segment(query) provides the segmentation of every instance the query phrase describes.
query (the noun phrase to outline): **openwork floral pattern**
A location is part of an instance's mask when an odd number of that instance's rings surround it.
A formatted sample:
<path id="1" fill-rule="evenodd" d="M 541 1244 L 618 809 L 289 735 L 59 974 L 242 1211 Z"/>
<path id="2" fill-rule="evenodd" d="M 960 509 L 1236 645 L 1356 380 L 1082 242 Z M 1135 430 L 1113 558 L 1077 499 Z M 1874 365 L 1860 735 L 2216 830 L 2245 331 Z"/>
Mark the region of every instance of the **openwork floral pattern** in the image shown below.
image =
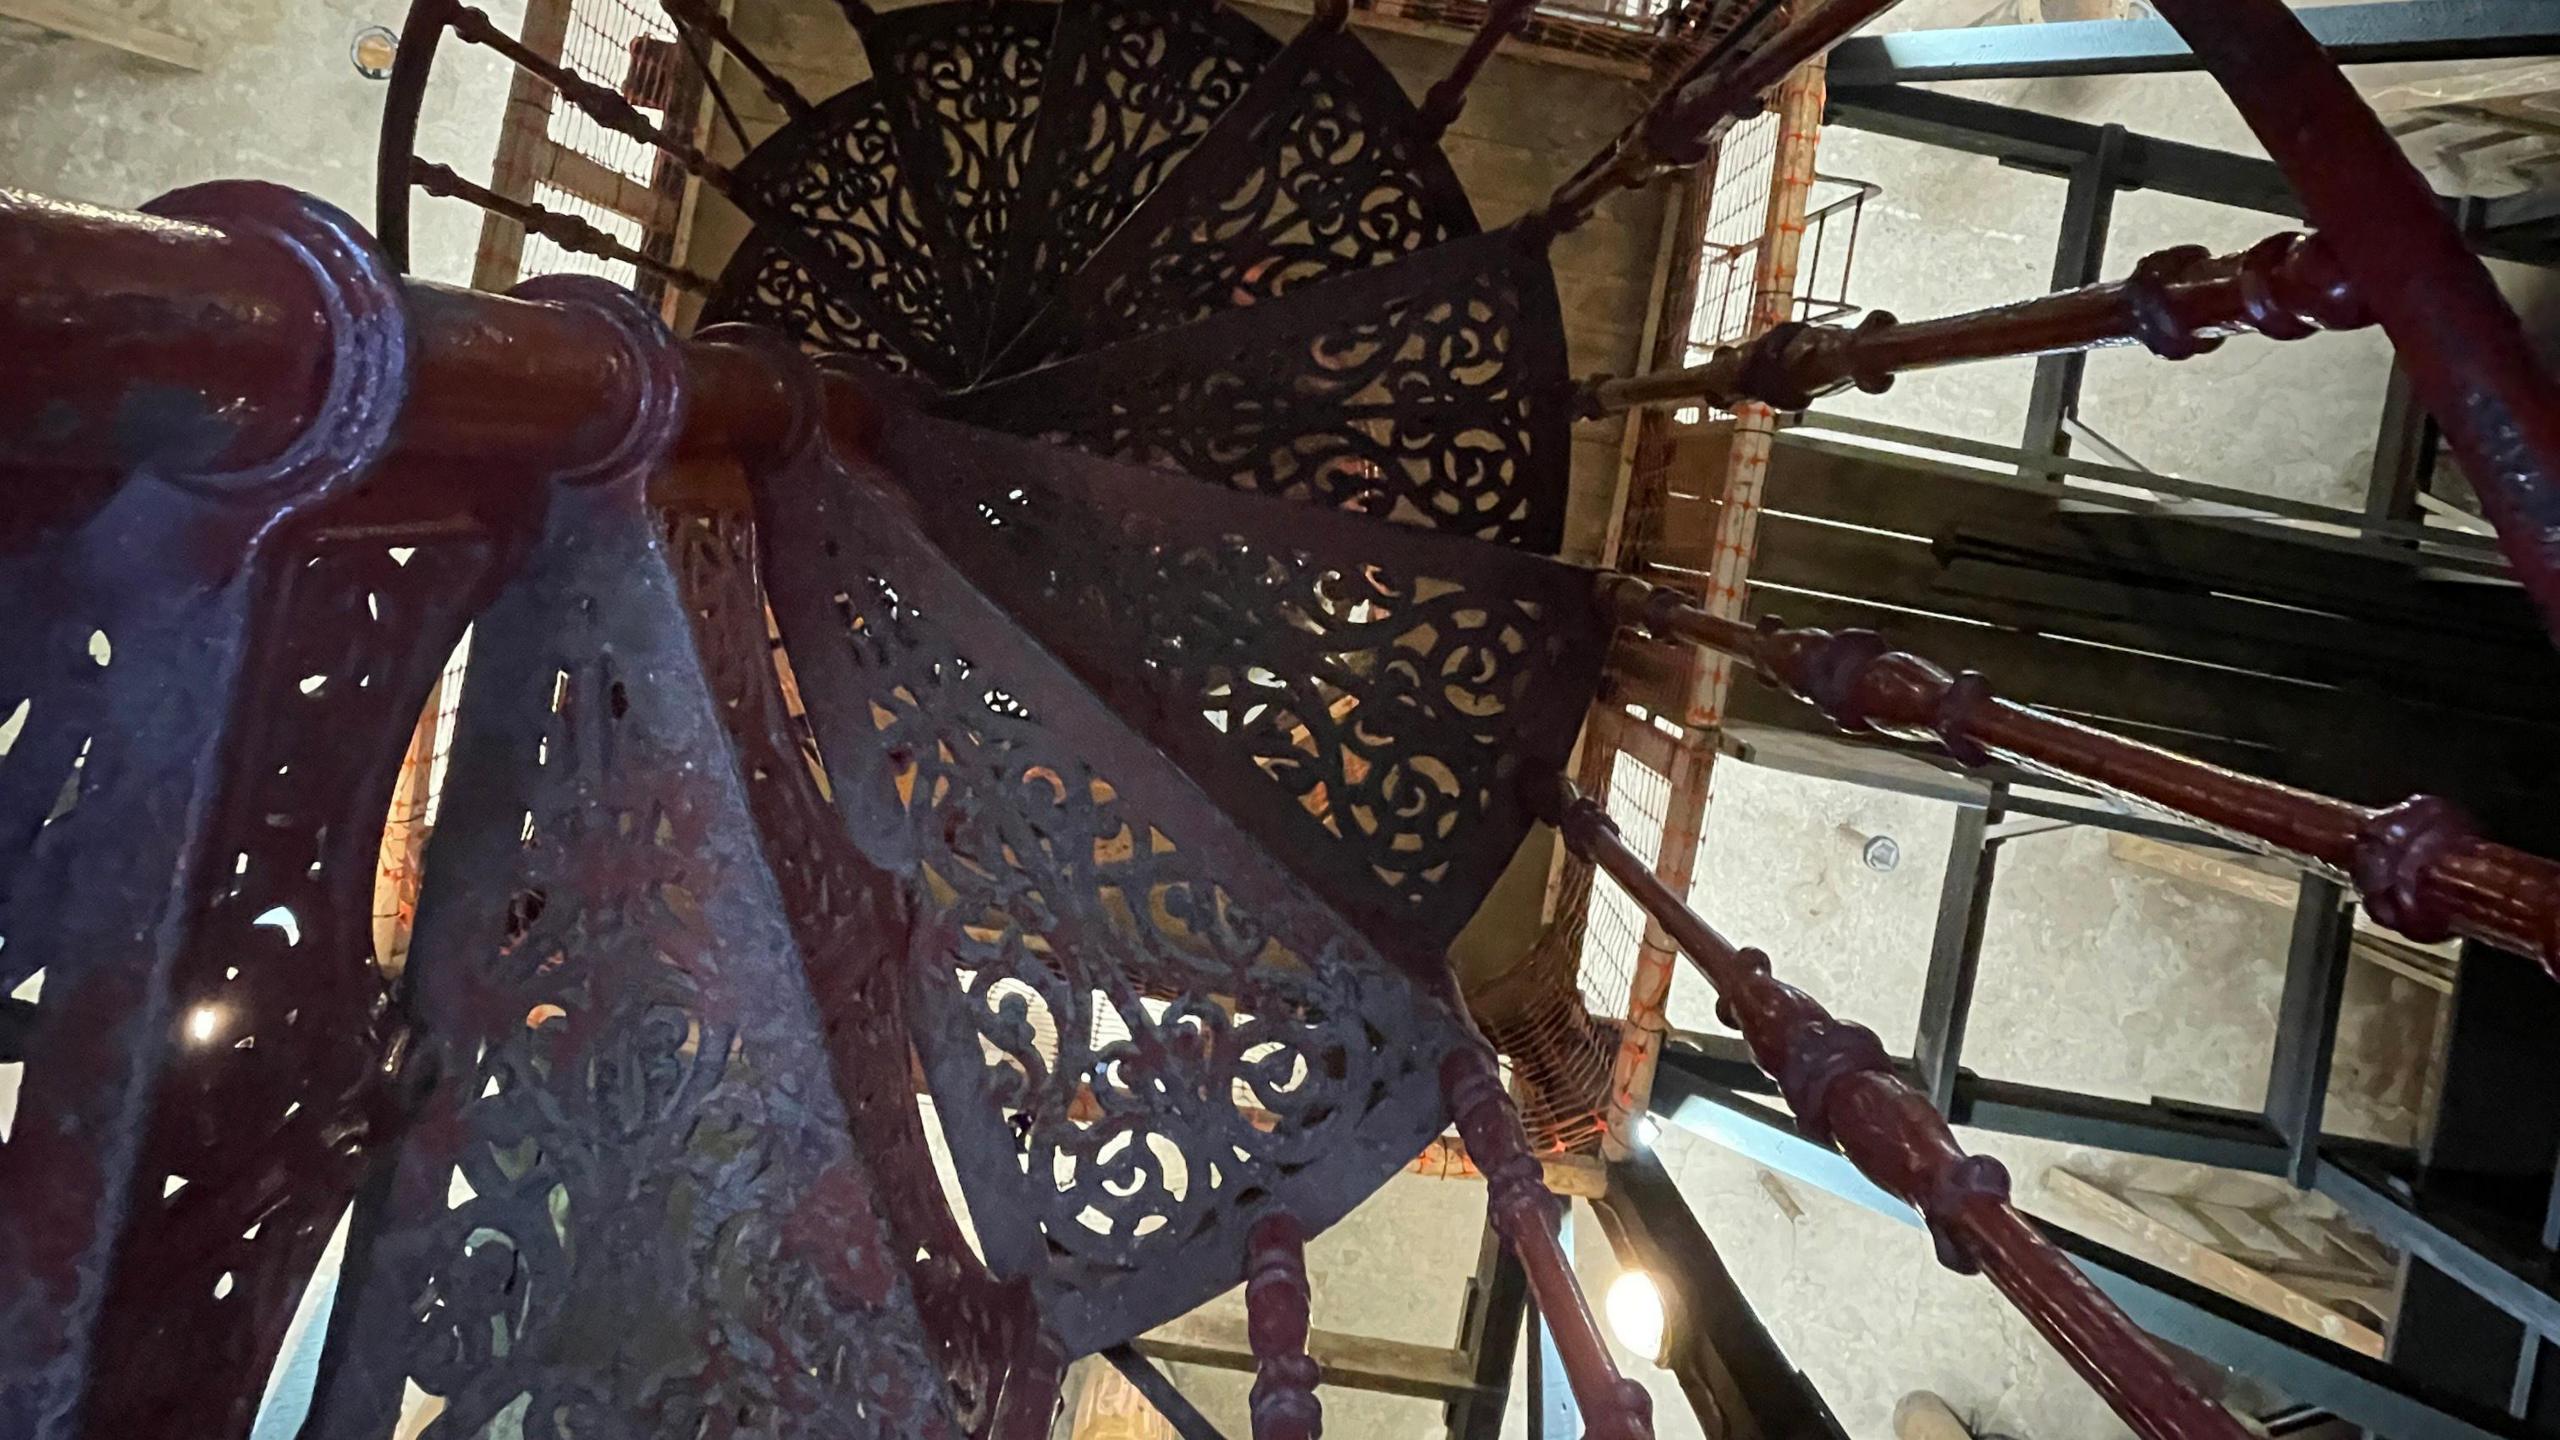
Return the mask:
<path id="1" fill-rule="evenodd" d="M 819 275 L 760 235 L 739 248 L 705 314 L 706 321 L 745 321 L 775 326 L 813 350 L 861 353 L 897 371 L 916 370 L 947 384 L 957 380 L 963 364 L 960 318 L 933 231 L 920 211 L 920 191 L 908 169 L 889 103 L 877 83 L 865 83 L 825 101 L 806 122 L 784 127 L 738 167 L 736 182 L 759 209 L 792 222 L 836 264 L 834 273 Z"/>
<path id="2" fill-rule="evenodd" d="M 482 619 L 409 969 L 416 1117 L 381 1188 L 360 1211 L 317 1413 L 324 1435 L 382 1435 L 409 1388 L 442 1403 L 428 1438 L 488 1433 L 899 1437 L 957 1432 L 906 1276 L 836 1093 L 802 955 L 754 826 L 683 604 L 636 482 L 560 491 L 527 572 Z"/>
<path id="3" fill-rule="evenodd" d="M 919 203 L 936 216 L 950 248 L 938 258 L 969 294 L 970 330 L 963 338 L 963 354 L 973 366 L 983 344 L 1041 116 L 1044 70 L 1059 9 L 1033 0 L 965 0 L 959 3 L 889 11 L 866 25 L 862 40 L 897 124 L 906 131 L 906 153 Z"/>
<path id="4" fill-rule="evenodd" d="M 1559 543 L 1570 468 L 1569 386 L 1554 285 L 1544 258 L 1508 230 L 1442 245 L 1431 252 L 1082 355 L 951 399 L 943 412 L 1010 432 L 1064 441 L 1097 454 L 1176 469 L 1215 483 L 1549 552 Z"/>
<path id="5" fill-rule="evenodd" d="M 1039 128 L 994 333 L 999 343 L 1010 339 L 1048 297 L 1174 169 L 1217 120 L 1227 113 L 1279 48 L 1265 30 L 1223 6 L 1161 6 L 1138 0 L 1070 0 L 1061 6 L 1045 121 Z"/>
<path id="6" fill-rule="evenodd" d="M 775 480 L 760 496 L 773 598 L 849 831 L 881 867 L 909 876 L 918 922 L 909 965 L 915 1037 L 991 1269 L 1033 1282 L 1047 1323 L 1075 1351 L 1099 1349 L 1188 1310 L 1241 1278 L 1245 1229 L 1269 1206 L 1327 1224 L 1414 1155 L 1441 1123 L 1431 1073 L 1460 1026 L 1436 957 L 1387 958 L 1278 867 L 1175 769 L 971 586 L 877 487 L 886 482 L 816 465 Z"/>
<path id="7" fill-rule="evenodd" d="M 1019 622 L 1339 910 L 1381 941 L 1437 952 L 1466 923 L 1532 823 L 1517 793 L 1518 776 L 1563 766 L 1594 688 L 1608 628 L 1594 611 L 1588 573 L 1506 548 L 1232 492 L 921 418 L 892 426 L 882 458 L 922 508 L 938 544 Z"/>
<path id="8" fill-rule="evenodd" d="M 779 688 L 774 643 L 755 576 L 753 527 L 743 513 L 688 509 L 670 514 L 668 543 L 709 681 L 734 746 L 750 806 L 802 955 L 853 1136 L 878 1186 L 877 1199 L 964 1429 L 983 1436 L 1035 1321 L 1028 1286 L 995 1281 L 964 1239 L 935 1173 L 912 1084 L 912 1049 L 907 1021 L 906 904 L 894 879 L 870 865 L 853 846 L 827 801 L 804 717 L 793 715 Z"/>
<path id="9" fill-rule="evenodd" d="M 1142 210 L 1134 223 L 1147 243 L 1116 254 L 1077 285 L 1073 320 L 1083 349 L 1255 303 L 1317 280 L 1357 272 L 1478 231 L 1475 215 L 1445 156 L 1415 135 L 1414 109 L 1391 73 L 1347 30 L 1311 43 L 1287 87 L 1273 86 L 1269 104 L 1234 145 L 1201 151 L 1207 183 L 1173 192 Z"/>

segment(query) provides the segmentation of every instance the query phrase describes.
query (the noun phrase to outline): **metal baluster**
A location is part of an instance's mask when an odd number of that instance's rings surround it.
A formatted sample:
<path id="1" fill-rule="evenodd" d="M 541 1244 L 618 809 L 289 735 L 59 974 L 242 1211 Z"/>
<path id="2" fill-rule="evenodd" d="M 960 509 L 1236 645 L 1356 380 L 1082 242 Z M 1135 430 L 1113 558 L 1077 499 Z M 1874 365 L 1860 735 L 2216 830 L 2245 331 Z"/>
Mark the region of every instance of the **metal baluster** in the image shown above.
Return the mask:
<path id="1" fill-rule="evenodd" d="M 1880 393 L 1903 371 L 2019 356 L 2063 353 L 2138 343 L 2165 359 L 2180 360 L 2211 351 L 2230 335 L 2253 332 L 2284 341 L 2372 325 L 2372 319 L 2320 237 L 2286 232 L 2235 255 L 2212 256 L 2196 245 L 2166 249 L 2144 258 L 2129 279 L 2055 293 L 2038 299 L 1914 323 L 1877 310 L 1853 327 L 1785 323 L 1744 344 L 1721 346 L 1709 360 L 1685 369 L 1588 381 L 1581 390 L 1581 412 L 1593 417 L 1643 407 L 1706 405 L 1727 409 L 1750 400 L 1793 411 L 1847 387 Z"/>
<path id="2" fill-rule="evenodd" d="M 1834 1144 L 1870 1179 L 1920 1212 L 1948 1269 L 1985 1275 L 2145 1440 L 2241 1440 L 2250 1433 L 2237 1419 L 2194 1389 L 2142 1332 L 2009 1202 L 2009 1176 L 1997 1160 L 1966 1154 L 1926 1096 L 1900 1077 L 1874 1031 L 1836 1019 L 1813 998 L 1772 978 L 1766 954 L 1734 947 L 1696 915 L 1621 838 L 1613 821 L 1560 775 L 1533 782 L 1533 801 L 1575 853 L 1606 870 L 1673 939 L 1714 986 L 1720 1017 L 1742 1031 L 1761 1067 L 1777 1079 L 1799 1126 L 1817 1140 Z"/>
<path id="3" fill-rule="evenodd" d="M 1320 1378 L 1319 1366 L 1307 1353 L 1311 1297 L 1304 1256 L 1305 1229 L 1286 1211 L 1267 1215 L 1255 1224 L 1248 1236 L 1246 1294 L 1249 1342 L 1257 1362 L 1257 1375 L 1251 1393 L 1251 1417 L 1254 1440 L 1318 1440 L 1322 1433 L 1322 1408 L 1315 1391 Z"/>
<path id="4" fill-rule="evenodd" d="M 1727 126 L 1760 111 L 1763 93 L 1795 69 L 1895 3 L 1891 0 L 1828 0 L 1757 45 L 1667 90 L 1605 149 L 1580 168 L 1525 225 L 1534 234 L 1548 238 L 1577 228 L 1610 193 L 1647 184 L 1660 175 L 1704 161 Z"/>
<path id="5" fill-rule="evenodd" d="M 430 195 L 463 200 L 510 220 L 572 252 L 622 262 L 679 287 L 696 292 L 707 292 L 715 283 L 706 276 L 656 259 L 619 241 L 584 219 L 531 202 L 513 200 L 465 179 L 446 166 L 412 158 L 409 171 L 410 182 Z"/>
<path id="6" fill-rule="evenodd" d="M 1889 649 L 1875 632 L 1759 627 L 1720 618 L 1633 577 L 1607 573 L 1601 580 L 1603 603 L 1622 623 L 1731 654 L 1850 731 L 1938 741 L 1960 763 L 1979 766 L 1995 758 L 2068 778 L 2166 809 L 2256 848 L 2272 850 L 2353 884 L 2375 921 L 2425 943 L 2458 935 L 2526 955 L 2560 978 L 2560 864 L 2481 839 L 2458 806 L 2425 794 L 2377 810 L 2238 773 L 1999 698 L 1976 671 L 1953 674 L 1921 657 Z"/>
<path id="7" fill-rule="evenodd" d="M 643 112 L 616 91 L 536 53 L 498 26 L 487 14 L 469 5 L 456 5 L 449 22 L 457 38 L 489 48 L 551 85 L 558 93 L 605 127 L 660 149 L 726 195 L 732 178 L 728 170 L 702 153 L 698 147 L 649 120 Z"/>
<path id="8" fill-rule="evenodd" d="M 1429 89 L 1418 111 L 1418 130 L 1423 138 L 1436 142 L 1463 111 L 1467 91 L 1500 42 L 1524 29 L 1536 8 L 1537 0 L 1492 0 L 1480 25 L 1447 73 Z"/>
<path id="9" fill-rule="evenodd" d="M 1558 1237 L 1562 1203 L 1547 1189 L 1540 1166 L 1490 1050 L 1478 1045 L 1453 1050 L 1443 1062 L 1441 1077 L 1450 1112 L 1469 1154 L 1486 1178 L 1489 1220 L 1523 1266 L 1537 1310 L 1563 1357 L 1577 1403 L 1587 1419 L 1587 1440 L 1651 1440 L 1651 1397 L 1641 1384 L 1619 1374 Z"/>

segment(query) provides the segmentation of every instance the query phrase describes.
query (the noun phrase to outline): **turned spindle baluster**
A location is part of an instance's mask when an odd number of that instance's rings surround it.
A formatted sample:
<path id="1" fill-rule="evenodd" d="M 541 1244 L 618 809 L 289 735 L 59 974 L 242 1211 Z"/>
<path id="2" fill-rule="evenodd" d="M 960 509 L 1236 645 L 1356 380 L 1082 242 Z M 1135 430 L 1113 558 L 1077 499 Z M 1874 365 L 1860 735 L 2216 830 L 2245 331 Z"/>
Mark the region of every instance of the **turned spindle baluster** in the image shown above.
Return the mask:
<path id="1" fill-rule="evenodd" d="M 1558 1236 L 1562 1203 L 1545 1186 L 1543 1172 L 1491 1052 L 1479 1045 L 1453 1050 L 1442 1063 L 1441 1080 L 1451 1115 L 1471 1157 L 1485 1177 L 1491 1224 L 1522 1265 L 1535 1304 L 1560 1353 L 1590 1440 L 1651 1440 L 1651 1398 L 1641 1384 L 1619 1374 Z"/>
<path id="2" fill-rule="evenodd" d="M 530 202 L 513 200 L 465 179 L 444 165 L 415 160 L 411 161 L 410 182 L 432 196 L 461 199 L 517 223 L 528 232 L 545 237 L 567 251 L 621 262 L 684 289 L 702 293 L 712 288 L 713 281 L 695 272 L 667 263 L 624 244 L 582 218 Z"/>
<path id="3" fill-rule="evenodd" d="M 1318 1440 L 1322 1433 L 1322 1407 L 1316 1392 L 1320 1369 L 1307 1352 L 1311 1298 L 1304 1253 L 1305 1232 L 1301 1224 L 1287 1212 L 1276 1212 L 1256 1222 L 1248 1237 L 1246 1293 L 1249 1341 L 1258 1367 L 1251 1393 L 1251 1415 L 1254 1440 Z"/>
<path id="4" fill-rule="evenodd" d="M 2139 1329 L 2009 1202 L 2009 1175 L 1996 1160 L 1966 1154 L 1927 1098 L 1898 1075 L 1874 1031 L 1836 1019 L 1812 997 L 1773 978 L 1766 954 L 1734 947 L 1704 922 L 1626 845 L 1608 815 L 1559 775 L 1533 784 L 1532 800 L 1576 854 L 1606 870 L 1673 939 L 1716 989 L 1719 1016 L 1742 1031 L 1759 1065 L 1777 1080 L 1797 1123 L 1812 1139 L 1836 1145 L 1864 1175 L 1923 1215 L 1943 1264 L 1961 1274 L 1984 1273 L 2145 1440 L 2242 1440 L 2248 1433 L 2238 1420 L 2196 1391 Z"/>
<path id="5" fill-rule="evenodd" d="M 1481 23 L 1447 73 L 1430 88 L 1418 110 L 1418 134 L 1436 142 L 1463 112 L 1469 88 L 1502 40 L 1523 30 L 1536 8 L 1537 0 L 1492 0 Z"/>
<path id="6" fill-rule="evenodd" d="M 2210 352 L 2229 336 L 2252 332 L 2282 341 L 2374 323 L 2321 238 L 2285 232 L 2237 254 L 2217 256 L 2189 245 L 2146 256 L 2127 279 L 1938 319 L 1907 323 L 1879 310 L 1852 326 L 1784 323 L 1747 342 L 1720 347 L 1708 360 L 1685 369 L 1587 382 L 1580 409 L 1592 417 L 1636 408 L 1703 404 L 1728 410 L 1747 400 L 1795 411 L 1847 387 L 1881 393 L 1900 372 L 1970 362 L 2140 344 L 2166 360 L 2179 360 Z"/>
<path id="7" fill-rule="evenodd" d="M 448 21 L 457 38 L 492 49 L 511 63 L 543 80 L 565 99 L 605 127 L 668 153 L 687 169 L 726 193 L 731 182 L 729 171 L 704 155 L 699 148 L 653 121 L 617 91 L 533 51 L 480 10 L 466 5 L 455 5 Z"/>
<path id="8" fill-rule="evenodd" d="M 773 100 L 795 121 L 807 119 L 815 109 L 805 95 L 739 38 L 728 22 L 709 0 L 660 0 L 663 10 L 682 27 L 698 31 L 735 57 Z"/>
<path id="9" fill-rule="evenodd" d="M 1968 766 L 2003 760 L 2141 800 L 2260 849 L 2315 864 L 2355 886 L 2369 916 L 2420 942 L 2463 936 L 2523 954 L 2560 979 L 2560 863 L 2483 840 L 2457 806 L 2439 797 L 2418 795 L 2386 808 L 2370 808 L 2249 776 L 2000 698 L 1977 672 L 1954 674 L 1923 658 L 1891 649 L 1875 632 L 1752 626 L 1711 615 L 1669 591 L 1615 573 L 1602 578 L 1604 602 L 1620 622 L 1734 655 L 1847 730 L 1934 741 Z"/>
<path id="10" fill-rule="evenodd" d="M 1587 220 L 1600 202 L 1618 190 L 1641 186 L 1670 171 L 1701 163 L 1729 124 L 1758 111 L 1763 93 L 1870 19 L 1891 7 L 1895 0 L 1829 0 L 1794 19 L 1762 42 L 1736 52 L 1667 92 L 1561 186 L 1539 212 L 1524 222 L 1535 235 L 1550 236 L 1569 232 Z"/>

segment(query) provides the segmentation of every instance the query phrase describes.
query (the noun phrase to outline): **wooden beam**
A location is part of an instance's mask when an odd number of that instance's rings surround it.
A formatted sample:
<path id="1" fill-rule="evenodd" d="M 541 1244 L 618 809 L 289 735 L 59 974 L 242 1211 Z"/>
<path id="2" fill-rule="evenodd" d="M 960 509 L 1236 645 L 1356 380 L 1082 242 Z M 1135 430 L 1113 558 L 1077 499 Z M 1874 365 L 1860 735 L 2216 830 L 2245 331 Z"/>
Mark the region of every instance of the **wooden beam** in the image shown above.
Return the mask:
<path id="1" fill-rule="evenodd" d="M 0 17 L 22 21 L 53 32 L 101 44 L 183 70 L 200 71 L 205 68 L 204 48 L 199 42 L 149 27 L 113 7 L 109 0 L 0 0 Z"/>
<path id="2" fill-rule="evenodd" d="M 1477 1393 L 1470 1357 L 1462 1350 L 1315 1330 L 1309 1334 L 1308 1353 L 1318 1362 L 1325 1385 L 1443 1401 Z M 1189 1364 L 1251 1373 L 1257 1368 L 1242 1317 L 1195 1313 L 1139 1337 L 1136 1347 L 1159 1362 Z"/>
<path id="3" fill-rule="evenodd" d="M 2197 1241 L 2112 1194 L 2056 1166 L 2044 1171 L 2044 1187 L 2058 1202 L 2132 1241 L 2132 1253 L 2186 1278 L 2370 1357 L 2381 1358 L 2384 1350 L 2383 1336 L 2288 1284 Z"/>
<path id="4" fill-rule="evenodd" d="M 655 189 L 545 136 L 536 144 L 534 170 L 536 179 L 611 212 L 641 223 L 646 233 L 669 228 L 675 221 L 676 197 Z"/>

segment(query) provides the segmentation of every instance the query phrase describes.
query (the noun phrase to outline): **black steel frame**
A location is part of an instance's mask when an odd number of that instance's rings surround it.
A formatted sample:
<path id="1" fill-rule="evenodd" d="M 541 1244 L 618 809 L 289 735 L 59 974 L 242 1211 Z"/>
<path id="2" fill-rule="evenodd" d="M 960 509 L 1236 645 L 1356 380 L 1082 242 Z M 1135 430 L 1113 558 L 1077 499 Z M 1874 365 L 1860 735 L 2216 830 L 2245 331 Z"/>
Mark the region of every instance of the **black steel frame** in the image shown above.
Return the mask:
<path id="1" fill-rule="evenodd" d="M 2202 63 L 2171 25 L 2158 19 L 1974 27 L 1851 38 L 1833 50 L 1829 73 L 1835 84 L 1869 85 L 1963 80 L 2053 78 L 2201 70 Z M 2299 18 L 2336 62 L 2349 65 L 2507 58 L 2560 54 L 2560 7 L 2509 0 L 2389 0 L 2306 9 Z"/>
<path id="2" fill-rule="evenodd" d="M 2259 1377 L 2293 1399 L 2395 1440 L 2518 1440 L 2544 1432 L 2525 1422 L 2440 1388 L 2431 1378 L 2358 1354 L 2068 1230 L 2038 1222 L 2090 1277 L 2151 1333 L 2215 1363 Z M 1656 1117 L 1735 1150 L 1767 1168 L 1916 1227 L 1917 1214 L 1858 1174 L 1836 1151 L 1803 1137 L 1784 1112 L 1710 1075 L 1730 1077 L 1730 1059 L 1674 1046 L 1665 1051 L 1652 1099 Z M 2065 1096 L 2084 1103 L 2079 1116 L 2059 1107 L 2044 1113 L 2063 1123 L 2115 1106 L 2115 1112 L 2079 1135 L 2052 1135 L 2086 1144 L 2221 1163 L 2251 1141 L 2234 1133 L 2222 1147 L 2205 1141 L 2201 1126 L 2161 1124 L 2141 1106 Z M 2035 1108 L 2014 1094 L 1999 1104 L 1976 1103 L 1965 1123 L 2010 1133 L 2050 1133 L 2001 1122 Z M 2258 1168 L 2274 1173 L 2282 1150 L 2260 1138 Z M 2150 1145 L 2122 1143 L 2146 1132 L 2157 1136 Z M 2236 1132 L 2239 1122 L 2227 1112 L 2214 1112 Z"/>

